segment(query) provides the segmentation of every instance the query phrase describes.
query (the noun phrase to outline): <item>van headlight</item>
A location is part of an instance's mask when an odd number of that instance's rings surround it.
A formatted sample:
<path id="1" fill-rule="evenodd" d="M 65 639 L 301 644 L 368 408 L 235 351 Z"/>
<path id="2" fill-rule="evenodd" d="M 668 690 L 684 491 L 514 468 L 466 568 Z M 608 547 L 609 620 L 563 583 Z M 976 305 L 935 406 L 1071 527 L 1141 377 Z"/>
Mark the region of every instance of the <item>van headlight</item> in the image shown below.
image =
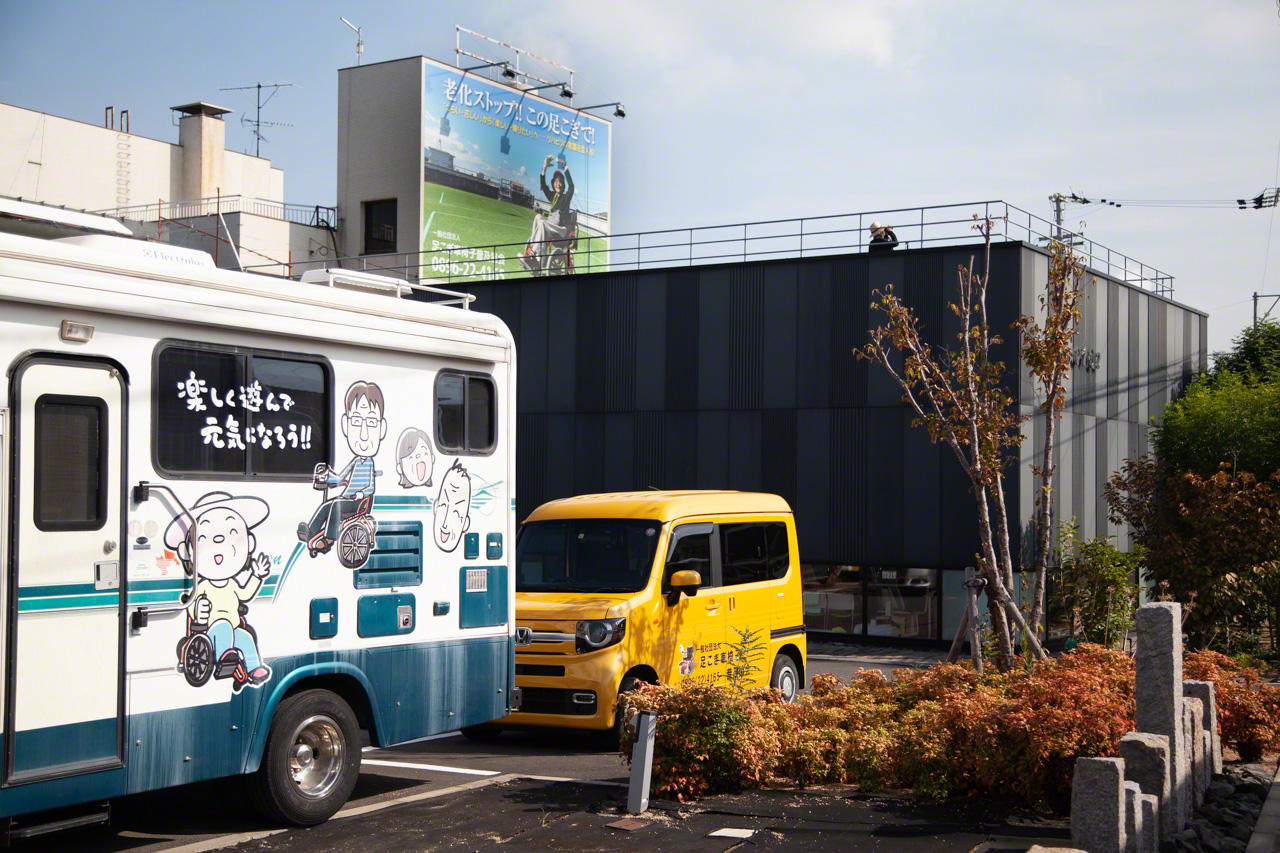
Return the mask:
<path id="1" fill-rule="evenodd" d="M 576 652 L 581 653 L 601 649 L 620 642 L 625 635 L 626 621 L 625 617 L 611 619 L 578 621 L 576 628 Z"/>

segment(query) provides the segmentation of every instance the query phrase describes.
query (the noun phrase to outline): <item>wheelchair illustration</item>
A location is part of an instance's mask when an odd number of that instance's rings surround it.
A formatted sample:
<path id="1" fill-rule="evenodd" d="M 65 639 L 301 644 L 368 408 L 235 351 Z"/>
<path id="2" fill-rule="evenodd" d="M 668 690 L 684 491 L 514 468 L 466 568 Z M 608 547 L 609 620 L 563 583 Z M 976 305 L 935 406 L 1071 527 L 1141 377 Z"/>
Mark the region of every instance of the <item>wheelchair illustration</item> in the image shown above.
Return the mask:
<path id="1" fill-rule="evenodd" d="M 209 625 L 196 623 L 188 616 L 187 623 L 187 633 L 179 639 L 176 649 L 179 670 L 192 687 L 201 687 L 211 679 L 219 680 L 235 677 L 237 688 L 249 680 L 242 652 L 235 648 L 229 649 L 220 660 L 215 660 L 215 650 L 212 639 L 208 635 Z M 248 608 L 242 602 L 238 608 L 240 617 L 239 627 L 251 635 L 256 646 L 257 640 L 256 631 L 244 618 Z"/>
<path id="2" fill-rule="evenodd" d="M 323 504 L 332 504 L 330 512 L 336 511 L 340 513 L 339 527 L 336 539 L 332 540 L 327 537 L 327 526 L 319 531 L 306 542 L 309 556 L 328 553 L 336 543 L 339 562 L 344 568 L 357 569 L 364 565 L 374 547 L 377 527 L 376 519 L 372 516 L 373 494 L 368 494 L 355 501 L 344 500 L 340 494 L 332 499 L 328 496 L 330 487 L 321 466 L 317 466 L 313 487 L 324 492 Z M 332 486 L 339 491 L 347 487 L 348 481 L 342 480 Z"/>

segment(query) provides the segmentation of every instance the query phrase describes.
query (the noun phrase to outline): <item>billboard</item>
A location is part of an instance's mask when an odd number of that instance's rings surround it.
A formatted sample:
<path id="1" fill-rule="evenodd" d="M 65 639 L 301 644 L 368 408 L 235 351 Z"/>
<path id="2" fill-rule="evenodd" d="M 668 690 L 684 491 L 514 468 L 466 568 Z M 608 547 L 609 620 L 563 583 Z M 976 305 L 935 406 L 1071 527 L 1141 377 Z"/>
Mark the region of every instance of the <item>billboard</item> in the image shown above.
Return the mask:
<path id="1" fill-rule="evenodd" d="M 502 278 L 578 271 L 605 265 L 611 201 L 611 122 L 513 86 L 428 59 L 424 62 L 423 143 L 423 278 Z"/>

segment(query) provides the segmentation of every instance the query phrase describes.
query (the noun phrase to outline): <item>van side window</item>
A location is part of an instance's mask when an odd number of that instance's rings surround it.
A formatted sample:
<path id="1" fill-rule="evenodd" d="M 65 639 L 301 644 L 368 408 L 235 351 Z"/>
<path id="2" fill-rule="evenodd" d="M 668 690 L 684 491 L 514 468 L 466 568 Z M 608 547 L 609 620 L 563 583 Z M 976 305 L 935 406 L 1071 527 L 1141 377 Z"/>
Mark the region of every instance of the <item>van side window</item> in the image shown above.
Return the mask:
<path id="1" fill-rule="evenodd" d="M 771 522 L 763 525 L 765 529 L 766 551 L 768 555 L 768 575 L 770 579 L 776 580 L 784 578 L 790 569 L 789 539 L 786 524 L 782 522 Z"/>
<path id="2" fill-rule="evenodd" d="M 689 530 L 679 527 L 672 533 L 675 538 L 668 557 L 664 571 L 663 589 L 668 589 L 671 577 L 676 572 L 686 570 L 698 571 L 701 577 L 700 589 L 712 586 L 712 524 L 685 525 Z"/>
<path id="3" fill-rule="evenodd" d="M 722 577 L 724 586 L 752 583 L 769 579 L 769 560 L 765 533 L 766 525 L 758 522 L 720 524 Z"/>
<path id="4" fill-rule="evenodd" d="M 331 371 L 321 358 L 241 348 L 164 340 L 157 346 L 153 378 L 152 449 L 156 469 L 170 478 L 239 479 L 263 477 L 281 480 L 310 481 L 316 465 L 328 459 L 333 412 Z"/>
<path id="5" fill-rule="evenodd" d="M 493 380 L 488 376 L 442 371 L 437 376 L 435 387 L 436 433 L 438 447 L 443 452 L 460 455 L 486 455 L 492 453 L 496 445 L 496 390 Z"/>
<path id="6" fill-rule="evenodd" d="M 39 397 L 35 404 L 35 444 L 34 521 L 37 528 L 44 531 L 97 530 L 105 525 L 107 471 L 104 400 L 96 398 L 46 394 Z"/>

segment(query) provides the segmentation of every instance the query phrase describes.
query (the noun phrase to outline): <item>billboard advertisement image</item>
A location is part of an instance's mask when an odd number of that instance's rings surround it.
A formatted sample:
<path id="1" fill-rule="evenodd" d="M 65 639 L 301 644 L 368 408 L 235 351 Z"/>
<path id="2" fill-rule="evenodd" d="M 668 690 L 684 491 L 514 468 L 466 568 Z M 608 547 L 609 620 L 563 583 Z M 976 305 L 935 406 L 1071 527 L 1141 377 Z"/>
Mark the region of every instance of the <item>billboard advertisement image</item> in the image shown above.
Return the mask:
<path id="1" fill-rule="evenodd" d="M 504 278 L 583 271 L 605 265 L 611 201 L 610 122 L 480 75 L 429 60 L 425 64 L 425 94 L 423 112 L 423 278 Z M 543 90 L 558 95 L 558 87 Z"/>

